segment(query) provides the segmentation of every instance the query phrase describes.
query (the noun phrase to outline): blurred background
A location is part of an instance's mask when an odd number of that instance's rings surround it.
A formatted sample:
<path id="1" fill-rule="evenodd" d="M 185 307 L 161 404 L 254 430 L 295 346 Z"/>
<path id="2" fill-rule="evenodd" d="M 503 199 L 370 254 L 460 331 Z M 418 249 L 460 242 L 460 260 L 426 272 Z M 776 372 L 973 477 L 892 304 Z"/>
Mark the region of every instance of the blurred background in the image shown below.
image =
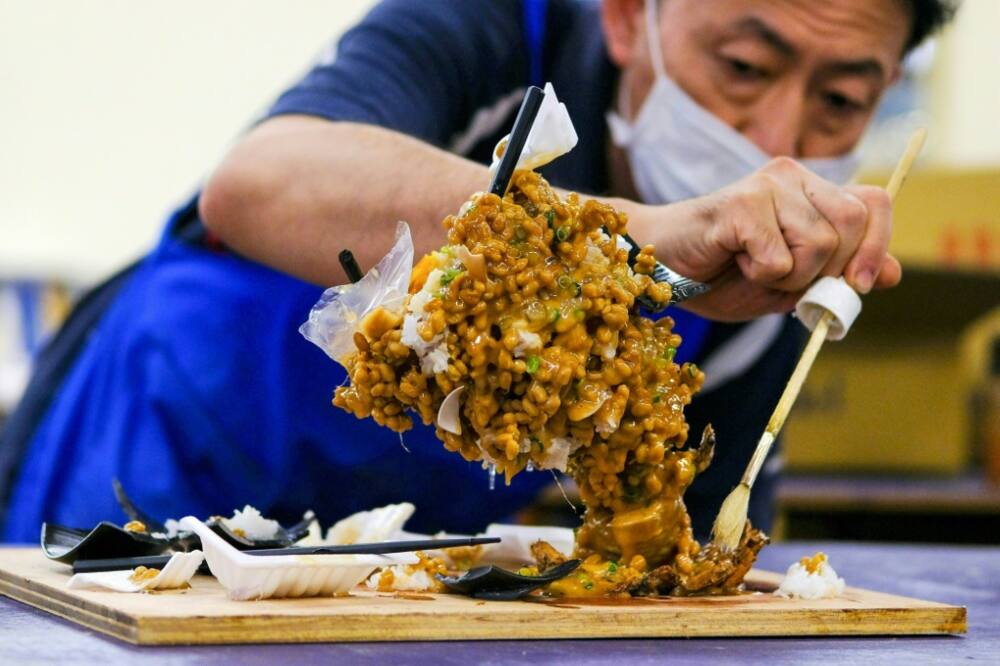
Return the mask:
<path id="1" fill-rule="evenodd" d="M 848 340 L 824 349 L 787 427 L 777 537 L 986 542 L 1000 542 L 1000 128 L 995 117 L 1000 104 L 995 68 L 1000 61 L 1000 1 L 965 0 L 956 22 L 940 37 L 911 54 L 903 81 L 888 96 L 864 146 L 864 181 L 884 183 L 913 126 L 930 127 L 929 144 L 898 204 L 893 250 L 907 269 L 902 287 L 866 298 L 864 313 Z M 369 0 L 298 0 L 292 12 L 287 4 L 228 0 L 139 3 L 123 0 L 23 2 L 0 0 L 0 80 L 5 94 L 0 109 L 0 420 L 15 405 L 29 374 L 33 356 L 82 290 L 141 255 L 154 243 L 168 212 L 198 186 L 229 146 L 266 106 L 332 45 L 337 35 L 374 3 Z M 535 515 L 542 520 L 563 502 L 556 493 Z"/>

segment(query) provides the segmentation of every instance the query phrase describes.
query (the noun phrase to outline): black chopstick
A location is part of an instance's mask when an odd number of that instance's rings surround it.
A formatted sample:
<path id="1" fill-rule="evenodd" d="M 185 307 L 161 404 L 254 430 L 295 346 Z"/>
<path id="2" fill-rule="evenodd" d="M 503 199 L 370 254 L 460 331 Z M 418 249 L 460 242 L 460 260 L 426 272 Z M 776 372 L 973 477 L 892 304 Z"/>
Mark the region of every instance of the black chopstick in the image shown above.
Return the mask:
<path id="1" fill-rule="evenodd" d="M 294 547 L 275 549 L 259 549 L 243 551 L 248 554 L 256 556 L 289 555 L 362 554 L 382 554 L 411 552 L 419 550 L 424 550 L 482 545 L 498 543 L 502 540 L 498 537 L 472 537 L 470 538 L 430 539 L 388 542 L 368 544 L 356 544 L 329 546 L 301 547 Z"/>
<path id="2" fill-rule="evenodd" d="M 498 543 L 502 540 L 498 537 L 473 537 L 467 538 L 431 539 L 331 546 L 295 547 L 272 549 L 258 549 L 242 551 L 247 554 L 257 556 L 300 555 L 353 554 L 384 554 L 481 545 Z M 141 566 L 153 568 L 162 568 L 170 559 L 170 555 L 98 559 L 81 559 L 73 563 L 73 573 L 88 573 L 129 569 Z"/>
<path id="3" fill-rule="evenodd" d="M 131 569 L 141 566 L 152 568 L 162 569 L 170 559 L 172 555 L 161 555 L 157 556 L 146 556 L 123 558 L 91 559 L 76 560 L 73 564 L 73 573 L 89 573 Z"/>
<path id="4" fill-rule="evenodd" d="M 509 140 L 489 188 L 489 192 L 503 197 L 509 187 L 510 181 L 544 97 L 544 92 L 536 86 L 530 86 L 527 91 L 523 100 L 514 124 Z"/>
<path id="5" fill-rule="evenodd" d="M 338 258 L 341 265 L 351 282 L 355 283 L 362 279 L 363 274 L 352 252 L 348 249 L 344 249 L 339 253 Z"/>

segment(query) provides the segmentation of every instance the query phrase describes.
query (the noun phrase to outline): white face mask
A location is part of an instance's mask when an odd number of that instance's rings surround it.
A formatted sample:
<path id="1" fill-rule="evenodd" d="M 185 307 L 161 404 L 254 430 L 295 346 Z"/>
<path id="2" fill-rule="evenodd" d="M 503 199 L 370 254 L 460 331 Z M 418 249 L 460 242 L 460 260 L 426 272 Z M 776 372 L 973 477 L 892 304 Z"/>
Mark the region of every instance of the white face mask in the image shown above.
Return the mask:
<path id="1" fill-rule="evenodd" d="M 647 31 L 655 77 L 654 85 L 633 123 L 614 112 L 608 112 L 607 117 L 613 143 L 626 151 L 636 190 L 645 203 L 656 204 L 675 202 L 711 193 L 763 167 L 772 158 L 748 139 L 702 107 L 667 76 L 664 67 L 657 26 L 657 0 L 646 0 Z M 838 184 L 846 184 L 851 180 L 858 166 L 857 154 L 852 152 L 840 157 L 797 160 L 804 166 L 823 178 Z"/>

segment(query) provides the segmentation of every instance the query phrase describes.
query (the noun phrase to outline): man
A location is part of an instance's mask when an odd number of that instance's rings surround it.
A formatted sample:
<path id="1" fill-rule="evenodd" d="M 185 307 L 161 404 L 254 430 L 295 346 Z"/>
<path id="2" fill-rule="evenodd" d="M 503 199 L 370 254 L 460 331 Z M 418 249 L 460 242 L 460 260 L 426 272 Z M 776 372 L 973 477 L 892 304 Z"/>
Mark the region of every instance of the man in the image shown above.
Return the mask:
<path id="1" fill-rule="evenodd" d="M 5 536 L 17 540 L 35 538 L 40 520 L 85 525 L 116 516 L 109 481 L 118 476 L 140 504 L 157 516 L 221 513 L 246 500 L 281 518 L 314 506 L 326 520 L 387 501 L 414 500 L 416 529 L 473 530 L 526 504 L 549 478 L 529 473 L 491 494 L 481 471 L 445 451 L 426 428 L 397 441 L 393 434 L 329 407 L 329 392 L 344 379 L 341 370 L 294 332 L 323 285 L 346 281 L 335 256 L 349 247 L 367 269 L 389 248 L 396 219 L 410 222 L 418 254 L 442 245 L 441 220 L 487 183 L 490 150 L 509 127 L 526 85 L 551 81 L 568 108 L 581 140 L 576 149 L 542 171 L 557 186 L 610 198 L 631 216 L 630 232 L 641 243 L 655 243 L 660 261 L 686 275 L 713 283 L 713 292 L 672 313 L 685 340 L 678 357 L 701 363 L 712 382 L 687 413 L 694 432 L 715 423 L 719 441 L 716 463 L 688 495 L 696 527 L 702 533 L 742 470 L 797 357 L 800 327 L 784 315 L 807 286 L 820 275 L 843 275 L 860 293 L 899 282 L 900 266 L 887 252 L 892 217 L 888 199 L 880 188 L 842 186 L 854 168 L 851 154 L 886 87 L 897 77 L 901 57 L 947 18 L 947 7 L 931 0 L 714 0 L 605 0 L 601 3 L 478 0 L 463 2 L 386 0 L 342 38 L 337 50 L 276 102 L 268 115 L 239 142 L 196 198 L 173 216 L 158 248 L 134 269 L 91 297 L 56 341 L 20 413 L 7 436 L 6 454 L 27 441 L 10 490 Z M 751 518 L 766 527 L 772 468 L 755 489 Z"/>

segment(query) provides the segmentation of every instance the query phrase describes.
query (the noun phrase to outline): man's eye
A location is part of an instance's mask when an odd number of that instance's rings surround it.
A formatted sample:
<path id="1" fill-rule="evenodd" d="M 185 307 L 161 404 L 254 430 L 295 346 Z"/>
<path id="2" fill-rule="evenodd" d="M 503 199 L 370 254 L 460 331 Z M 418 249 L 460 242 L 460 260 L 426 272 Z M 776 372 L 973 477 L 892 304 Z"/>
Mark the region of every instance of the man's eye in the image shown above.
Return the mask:
<path id="1" fill-rule="evenodd" d="M 824 101 L 829 108 L 836 113 L 847 114 L 864 110 L 865 104 L 838 92 L 831 91 L 823 94 Z"/>
<path id="2" fill-rule="evenodd" d="M 764 79 L 767 75 L 766 71 L 746 61 L 737 58 L 727 57 L 725 60 L 731 72 L 740 78 L 750 80 Z"/>

